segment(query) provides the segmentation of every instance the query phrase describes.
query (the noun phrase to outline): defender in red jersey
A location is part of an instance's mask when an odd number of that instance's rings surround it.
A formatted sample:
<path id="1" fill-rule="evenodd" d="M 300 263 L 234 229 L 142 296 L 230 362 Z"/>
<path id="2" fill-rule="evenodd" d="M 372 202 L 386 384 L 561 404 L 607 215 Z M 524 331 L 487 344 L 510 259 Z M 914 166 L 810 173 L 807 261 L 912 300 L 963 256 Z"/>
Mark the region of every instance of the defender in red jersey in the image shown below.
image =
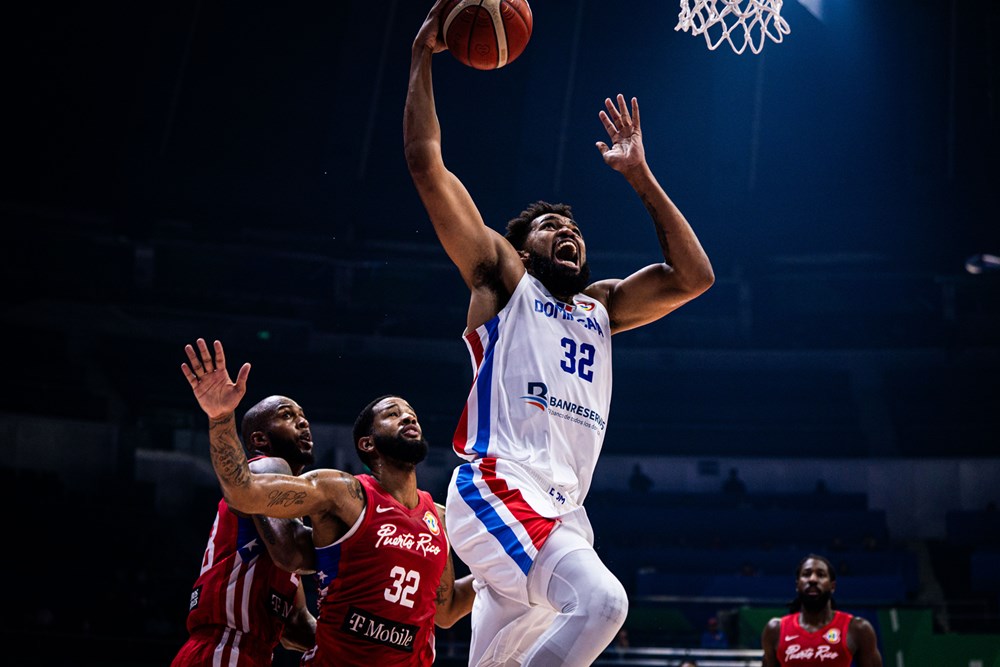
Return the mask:
<path id="1" fill-rule="evenodd" d="M 320 596 L 320 618 L 315 649 L 303 656 L 303 665 L 375 664 L 380 665 L 431 665 L 434 659 L 434 621 L 437 587 L 424 583 L 440 580 L 448 561 L 448 543 L 441 525 L 438 510 L 428 493 L 419 490 L 417 506 L 410 508 L 400 503 L 380 485 L 376 477 L 357 475 L 368 499 L 368 507 L 348 535 L 334 543 L 316 550 Z"/>
<path id="2" fill-rule="evenodd" d="M 874 628 L 865 619 L 835 610 L 832 595 L 836 588 L 836 572 L 826 558 L 811 554 L 801 562 L 797 571 L 797 596 L 791 607 L 792 613 L 780 618 L 772 618 L 763 631 L 761 641 L 764 652 L 762 667 L 849 667 L 853 664 L 857 667 L 883 667 Z"/>
<path id="3" fill-rule="evenodd" d="M 443 512 L 416 484 L 415 466 L 427 455 L 427 445 L 413 408 L 402 398 L 387 395 L 374 400 L 362 410 L 353 429 L 357 453 L 373 474 L 355 476 L 335 470 L 316 470 L 300 477 L 278 474 L 258 474 L 251 469 L 236 434 L 233 413 L 245 391 L 250 364 L 243 364 L 234 383 L 226 371 L 222 343 L 214 343 L 214 358 L 203 338 L 197 340 L 197 353 L 191 345 L 184 347 L 190 363 L 181 366 L 202 408 L 209 417 L 212 462 L 228 503 L 242 511 L 280 518 L 310 517 L 317 575 L 323 597 L 317 626 L 316 646 L 303 657 L 304 665 L 428 667 L 434 660 L 434 624 L 447 628 L 471 610 L 474 598 L 471 575 L 456 582 L 445 531 Z"/>
<path id="4" fill-rule="evenodd" d="M 286 648 L 304 652 L 313 646 L 316 621 L 306 608 L 305 596 L 298 576 L 287 571 L 303 568 L 302 545 L 310 545 L 309 530 L 298 520 L 251 517 L 230 509 L 225 500 L 220 500 L 198 577 L 193 586 L 186 626 L 190 636 L 171 663 L 172 667 L 193 667 L 207 665 L 230 667 L 254 667 L 271 665 L 273 651 L 279 642 Z M 253 472 L 298 474 L 313 460 L 311 431 L 302 409 L 294 400 L 281 396 L 271 396 L 252 407 L 245 415 L 242 423 L 243 439 L 257 456 L 248 463 Z"/>

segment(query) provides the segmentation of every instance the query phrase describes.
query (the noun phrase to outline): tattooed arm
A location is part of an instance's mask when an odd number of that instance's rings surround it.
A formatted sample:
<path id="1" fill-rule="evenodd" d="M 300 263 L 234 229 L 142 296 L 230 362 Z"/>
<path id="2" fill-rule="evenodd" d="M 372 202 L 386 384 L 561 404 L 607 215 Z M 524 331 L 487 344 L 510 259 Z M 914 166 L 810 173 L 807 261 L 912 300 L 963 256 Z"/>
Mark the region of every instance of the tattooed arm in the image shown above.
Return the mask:
<path id="1" fill-rule="evenodd" d="M 452 554 L 449 546 L 446 566 L 437 590 L 435 621 L 436 625 L 443 628 L 448 628 L 471 611 L 475 596 L 475 592 L 473 588 L 473 575 L 468 575 L 456 581 Z M 445 522 L 445 507 L 435 502 L 441 522 L 442 528 L 447 533 Z"/>
<path id="2" fill-rule="evenodd" d="M 188 380 L 196 398 L 209 419 L 209 437 L 212 463 L 227 502 L 235 509 L 248 514 L 263 514 L 270 517 L 292 519 L 307 515 L 333 516 L 350 526 L 357 519 L 365 504 L 363 494 L 359 494 L 356 487 L 360 486 L 353 476 L 334 470 L 314 471 L 300 477 L 270 473 L 255 473 L 251 471 L 236 429 L 235 410 L 245 393 L 250 364 L 243 364 L 234 383 L 226 370 L 223 346 L 220 341 L 214 341 L 214 357 L 203 338 L 197 341 L 197 352 L 191 344 L 184 347 L 190 363 L 182 363 L 182 372 Z"/>
<path id="3" fill-rule="evenodd" d="M 353 478 L 338 471 L 328 470 L 314 471 L 300 477 L 270 473 L 257 474 L 251 471 L 241 443 L 237 436 L 234 413 L 230 412 L 220 417 L 210 417 L 209 436 L 212 463 L 227 502 L 235 509 L 250 514 L 263 514 L 270 517 L 291 519 L 320 512 L 325 509 L 333 509 L 353 491 L 348 485 Z"/>
<path id="4" fill-rule="evenodd" d="M 311 528 L 307 526 L 299 519 L 276 519 L 254 514 L 252 518 L 272 560 L 282 569 L 299 574 L 312 574 L 315 570 L 315 554 Z M 267 472 L 287 474 L 292 474 L 291 468 L 285 460 L 277 457 L 256 459 L 248 464 L 252 473 L 263 473 Z"/>

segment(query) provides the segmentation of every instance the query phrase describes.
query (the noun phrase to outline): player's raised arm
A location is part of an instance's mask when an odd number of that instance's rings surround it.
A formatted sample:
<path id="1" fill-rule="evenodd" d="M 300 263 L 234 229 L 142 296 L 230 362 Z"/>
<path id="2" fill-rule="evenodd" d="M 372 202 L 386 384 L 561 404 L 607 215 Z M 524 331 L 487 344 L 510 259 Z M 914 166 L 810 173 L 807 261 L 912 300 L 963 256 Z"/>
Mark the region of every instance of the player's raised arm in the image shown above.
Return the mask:
<path id="1" fill-rule="evenodd" d="M 596 144 L 605 162 L 623 175 L 639 196 L 654 223 L 664 262 L 646 267 L 624 279 L 600 281 L 589 288 L 587 292 L 607 304 L 613 333 L 641 326 L 656 320 L 706 291 L 715 282 L 711 264 L 691 226 L 657 181 L 646 162 L 637 100 L 632 97 L 630 110 L 623 95 L 618 94 L 616 103 L 609 98 L 605 102 L 606 110 L 599 111 L 599 117 L 607 132 L 611 145 L 601 141 Z"/>
<path id="2" fill-rule="evenodd" d="M 250 364 L 242 365 L 235 382 L 230 377 L 225 366 L 225 356 L 221 342 L 214 341 L 214 358 L 203 338 L 197 340 L 198 352 L 190 344 L 184 347 L 190 363 L 182 364 L 182 371 L 189 382 L 199 404 L 209 417 L 209 434 L 212 463 L 227 502 L 235 509 L 248 514 L 262 514 L 277 518 L 295 518 L 326 509 L 350 525 L 364 508 L 364 495 L 357 480 L 351 475 L 333 470 L 314 471 L 300 477 L 271 473 L 259 474 L 251 472 L 242 444 L 237 435 L 234 411 L 245 393 Z"/>
<path id="3" fill-rule="evenodd" d="M 508 293 L 513 290 L 524 271 L 517 255 L 503 237 L 485 225 L 479 210 L 462 182 L 445 167 L 441 147 L 441 131 L 435 108 L 431 69 L 433 55 L 446 48 L 439 32 L 441 0 L 429 12 L 414 41 L 408 89 L 403 122 L 404 148 L 408 169 L 442 246 L 461 273 L 475 300 L 477 290 L 496 290 L 498 277 Z"/>

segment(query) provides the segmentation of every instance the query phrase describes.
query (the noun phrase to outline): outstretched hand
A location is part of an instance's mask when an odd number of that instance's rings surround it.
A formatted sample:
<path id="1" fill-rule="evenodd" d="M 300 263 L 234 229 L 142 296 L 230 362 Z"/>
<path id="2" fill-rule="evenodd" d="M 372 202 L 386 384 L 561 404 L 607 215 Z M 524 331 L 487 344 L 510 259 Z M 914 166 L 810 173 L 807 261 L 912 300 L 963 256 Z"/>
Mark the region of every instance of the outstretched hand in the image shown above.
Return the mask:
<path id="1" fill-rule="evenodd" d="M 219 340 L 214 341 L 214 356 L 209 352 L 206 340 L 199 338 L 196 343 L 198 349 L 197 353 L 192 345 L 188 344 L 184 348 L 190 363 L 182 363 L 181 370 L 189 382 L 200 406 L 211 420 L 234 412 L 245 393 L 247 380 L 251 365 L 246 362 L 240 369 L 234 383 L 225 368 L 225 357 L 222 344 Z"/>
<path id="2" fill-rule="evenodd" d="M 446 0 L 437 0 L 431 8 L 414 41 L 413 47 L 415 51 L 423 48 L 430 49 L 433 54 L 447 49 L 444 39 L 444 35 L 440 33 L 441 23 L 441 19 L 440 14 L 442 6 Z"/>
<path id="3" fill-rule="evenodd" d="M 637 98 L 631 98 L 631 114 L 623 95 L 619 94 L 617 98 L 617 106 L 609 97 L 605 101 L 607 111 L 600 110 L 599 117 L 609 136 L 612 146 L 600 140 L 596 145 L 606 163 L 615 170 L 624 174 L 645 163 L 645 158 L 640 125 L 640 118 Z"/>

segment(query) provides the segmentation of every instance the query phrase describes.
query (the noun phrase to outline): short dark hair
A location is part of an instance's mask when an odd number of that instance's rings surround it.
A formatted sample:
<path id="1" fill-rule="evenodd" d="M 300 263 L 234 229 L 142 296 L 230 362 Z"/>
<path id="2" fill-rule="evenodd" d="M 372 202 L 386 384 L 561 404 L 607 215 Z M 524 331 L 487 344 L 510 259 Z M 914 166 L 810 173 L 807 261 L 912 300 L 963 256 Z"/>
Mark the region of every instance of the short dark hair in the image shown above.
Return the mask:
<path id="1" fill-rule="evenodd" d="M 530 204 L 516 217 L 510 220 L 507 224 L 505 237 L 516 250 L 521 250 L 530 230 L 530 225 L 533 220 L 546 213 L 555 213 L 566 217 L 575 222 L 570 205 L 559 203 L 551 203 L 540 200 Z"/>
<path id="2" fill-rule="evenodd" d="M 245 414 L 241 422 L 241 438 L 245 448 L 251 451 L 255 451 L 252 442 L 252 436 L 254 432 L 264 430 L 267 422 L 271 419 L 275 410 L 276 403 L 285 397 L 274 395 L 266 398 L 253 405 Z"/>
<path id="3" fill-rule="evenodd" d="M 397 397 L 395 394 L 384 394 L 370 401 L 361 411 L 355 420 L 352 433 L 352 436 L 356 451 L 362 462 L 371 469 L 372 458 L 370 454 L 363 452 L 358 448 L 358 444 L 361 438 L 370 435 L 374 421 L 374 407 L 380 402 L 388 398 Z"/>

